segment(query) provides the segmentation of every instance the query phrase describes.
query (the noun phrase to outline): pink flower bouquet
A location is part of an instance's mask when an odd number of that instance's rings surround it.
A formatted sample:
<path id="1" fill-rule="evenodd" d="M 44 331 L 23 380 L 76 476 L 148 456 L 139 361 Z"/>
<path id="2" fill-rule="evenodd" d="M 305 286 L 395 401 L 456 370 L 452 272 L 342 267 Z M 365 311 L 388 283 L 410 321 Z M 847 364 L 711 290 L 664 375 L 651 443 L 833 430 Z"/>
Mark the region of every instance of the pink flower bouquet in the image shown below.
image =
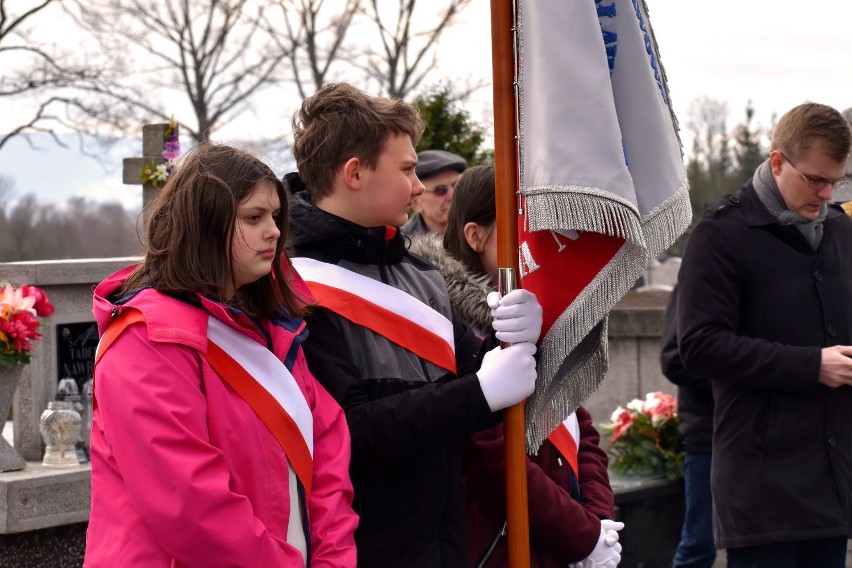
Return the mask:
<path id="1" fill-rule="evenodd" d="M 610 466 L 616 473 L 643 475 L 663 475 L 667 478 L 674 479 L 682 476 L 683 464 L 683 453 L 680 449 L 680 439 L 678 430 L 677 399 L 662 392 L 653 392 L 646 394 L 645 400 L 634 399 L 625 406 L 617 406 L 611 417 L 611 422 L 602 426 L 603 430 L 610 433 L 610 443 L 607 449 L 610 459 Z"/>
<path id="2" fill-rule="evenodd" d="M 40 326 L 39 317 L 46 317 L 54 313 L 54 307 L 49 301 L 44 291 L 34 286 L 23 285 L 16 289 L 7 283 L 3 288 L 0 297 L 0 370 L 16 365 L 29 363 L 34 341 L 38 340 L 43 335 L 39 332 Z"/>

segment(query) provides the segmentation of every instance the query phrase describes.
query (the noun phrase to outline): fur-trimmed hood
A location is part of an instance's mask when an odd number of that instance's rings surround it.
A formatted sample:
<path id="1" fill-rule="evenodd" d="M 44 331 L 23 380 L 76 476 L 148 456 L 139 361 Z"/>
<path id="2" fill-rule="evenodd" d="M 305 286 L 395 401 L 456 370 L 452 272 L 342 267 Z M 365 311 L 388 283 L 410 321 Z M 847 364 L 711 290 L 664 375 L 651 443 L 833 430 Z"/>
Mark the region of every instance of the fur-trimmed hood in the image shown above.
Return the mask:
<path id="1" fill-rule="evenodd" d="M 454 308 L 466 322 L 485 334 L 490 333 L 492 319 L 485 295 L 496 289 L 487 275 L 474 273 L 442 246 L 442 237 L 434 233 L 416 233 L 409 236 L 410 241 L 409 252 L 424 258 L 436 266 L 446 282 L 451 302 Z"/>

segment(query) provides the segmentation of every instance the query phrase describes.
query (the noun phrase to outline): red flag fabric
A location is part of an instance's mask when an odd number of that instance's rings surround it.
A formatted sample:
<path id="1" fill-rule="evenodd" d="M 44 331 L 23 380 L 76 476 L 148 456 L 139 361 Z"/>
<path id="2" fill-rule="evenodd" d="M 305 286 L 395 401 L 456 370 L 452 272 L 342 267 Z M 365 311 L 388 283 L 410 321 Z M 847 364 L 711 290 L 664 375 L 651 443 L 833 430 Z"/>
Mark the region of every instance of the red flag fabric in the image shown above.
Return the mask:
<path id="1" fill-rule="evenodd" d="M 659 55 L 643 0 L 521 0 L 518 4 L 518 72 L 520 205 L 518 218 L 520 270 L 523 287 L 535 292 L 544 309 L 538 385 L 526 406 L 527 450 L 535 453 L 543 440 L 600 385 L 607 370 L 607 315 L 612 306 L 633 286 L 650 259 L 666 248 L 689 226 L 691 211 L 681 146 Z"/>

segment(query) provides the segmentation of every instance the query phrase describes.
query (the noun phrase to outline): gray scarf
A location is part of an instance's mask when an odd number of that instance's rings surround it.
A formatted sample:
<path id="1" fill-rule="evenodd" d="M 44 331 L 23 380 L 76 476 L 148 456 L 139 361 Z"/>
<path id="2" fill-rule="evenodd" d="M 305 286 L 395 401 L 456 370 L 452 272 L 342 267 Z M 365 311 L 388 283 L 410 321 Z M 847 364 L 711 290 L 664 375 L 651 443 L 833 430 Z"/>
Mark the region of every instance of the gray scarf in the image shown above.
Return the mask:
<path id="1" fill-rule="evenodd" d="M 786 205 L 774 179 L 768 159 L 758 166 L 753 177 L 753 183 L 757 196 L 770 213 L 775 217 L 780 225 L 795 225 L 815 251 L 819 248 L 823 234 L 823 223 L 827 214 L 827 206 L 823 205 L 818 217 L 812 221 L 806 219 L 787 209 Z"/>

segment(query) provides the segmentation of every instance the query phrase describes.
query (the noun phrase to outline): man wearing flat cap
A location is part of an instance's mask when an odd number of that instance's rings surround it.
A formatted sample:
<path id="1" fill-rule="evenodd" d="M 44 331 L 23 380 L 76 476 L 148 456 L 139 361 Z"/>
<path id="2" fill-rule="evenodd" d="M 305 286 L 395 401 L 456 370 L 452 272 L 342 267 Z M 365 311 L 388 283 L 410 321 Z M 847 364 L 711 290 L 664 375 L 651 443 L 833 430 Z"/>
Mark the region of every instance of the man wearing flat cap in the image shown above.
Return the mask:
<path id="1" fill-rule="evenodd" d="M 414 213 L 401 229 L 404 234 L 408 235 L 432 232 L 442 235 L 446 230 L 454 187 L 461 174 L 467 167 L 465 159 L 460 156 L 444 150 L 426 150 L 418 153 L 418 161 L 415 171 L 417 176 L 425 186 L 425 192 L 417 197 L 412 204 Z"/>

